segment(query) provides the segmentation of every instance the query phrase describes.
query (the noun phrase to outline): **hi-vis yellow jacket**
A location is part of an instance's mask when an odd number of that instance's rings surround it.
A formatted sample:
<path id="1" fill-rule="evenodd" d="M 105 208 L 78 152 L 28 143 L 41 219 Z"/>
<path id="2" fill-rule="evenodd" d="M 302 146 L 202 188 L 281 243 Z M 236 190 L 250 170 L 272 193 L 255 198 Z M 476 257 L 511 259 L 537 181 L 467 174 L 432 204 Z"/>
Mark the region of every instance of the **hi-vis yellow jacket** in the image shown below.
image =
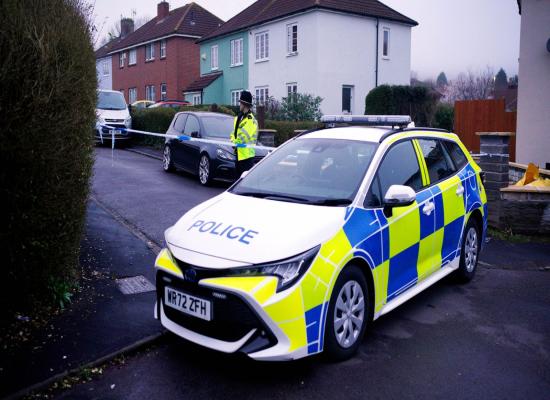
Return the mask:
<path id="1" fill-rule="evenodd" d="M 257 121 L 252 113 L 250 112 L 242 118 L 237 129 L 237 135 L 235 138 L 235 128 L 239 117 L 235 117 L 234 124 L 234 128 L 231 134 L 231 141 L 235 144 L 256 144 L 258 136 L 258 126 Z M 237 148 L 237 157 L 239 161 L 245 160 L 255 156 L 255 148 Z"/>

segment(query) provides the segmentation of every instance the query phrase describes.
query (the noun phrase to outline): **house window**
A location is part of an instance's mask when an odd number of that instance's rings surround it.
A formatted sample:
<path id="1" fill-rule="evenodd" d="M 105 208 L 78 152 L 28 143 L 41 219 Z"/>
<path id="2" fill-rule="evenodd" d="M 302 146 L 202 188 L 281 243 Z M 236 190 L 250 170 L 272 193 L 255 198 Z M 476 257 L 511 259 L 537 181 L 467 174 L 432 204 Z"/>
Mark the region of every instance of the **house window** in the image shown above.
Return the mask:
<path id="1" fill-rule="evenodd" d="M 154 60 L 155 56 L 154 51 L 154 43 L 150 43 L 145 46 L 145 60 L 148 61 Z"/>
<path id="2" fill-rule="evenodd" d="M 238 66 L 243 64 L 243 39 L 238 39 L 230 41 L 231 47 L 231 66 Z"/>
<path id="3" fill-rule="evenodd" d="M 256 99 L 256 104 L 259 105 L 264 105 L 269 98 L 269 88 L 267 87 L 259 87 L 255 89 Z"/>
<path id="4" fill-rule="evenodd" d="M 161 40 L 160 43 L 160 57 L 161 59 L 166 58 L 166 40 Z"/>
<path id="5" fill-rule="evenodd" d="M 119 67 L 122 68 L 124 67 L 124 62 L 126 54 L 125 52 L 121 52 L 120 54 L 119 52 Z"/>
<path id="6" fill-rule="evenodd" d="M 231 91 L 231 105 L 234 106 L 239 106 L 240 97 L 242 92 L 242 90 L 235 90 Z"/>
<path id="7" fill-rule="evenodd" d="M 202 104 L 202 98 L 201 93 L 194 93 L 192 97 L 192 101 L 193 105 L 198 105 Z"/>
<path id="8" fill-rule="evenodd" d="M 153 102 L 156 101 L 155 88 L 155 86 L 153 85 L 148 85 L 145 87 L 146 95 L 146 100 L 153 101 Z"/>
<path id="9" fill-rule="evenodd" d="M 217 70 L 219 66 L 218 61 L 218 46 L 216 45 L 211 47 L 211 69 L 213 70 Z"/>
<path id="10" fill-rule="evenodd" d="M 255 39 L 256 61 L 264 61 L 269 59 L 269 32 L 263 32 L 255 34 Z"/>
<path id="11" fill-rule="evenodd" d="M 131 104 L 137 101 L 137 88 L 133 87 L 135 88 L 130 88 L 128 89 L 129 103 Z"/>
<path id="12" fill-rule="evenodd" d="M 298 25 L 296 24 L 289 24 L 291 25 L 287 25 L 287 51 L 288 55 L 292 55 L 297 53 L 298 51 Z"/>
<path id="13" fill-rule="evenodd" d="M 166 83 L 161 83 L 160 88 L 160 93 L 161 97 L 160 100 L 163 101 L 167 99 L 167 87 Z"/>
<path id="14" fill-rule="evenodd" d="M 383 31 L 383 57 L 385 58 L 389 58 L 390 38 L 390 29 L 388 28 L 384 28 Z"/>
<path id="15" fill-rule="evenodd" d="M 287 83 L 287 96 L 290 102 L 291 101 L 292 101 L 297 93 L 298 92 L 297 87 L 297 83 Z"/>
<path id="16" fill-rule="evenodd" d="M 109 74 L 109 64 L 110 64 L 108 59 L 104 59 L 102 63 L 102 67 L 103 75 L 108 76 Z"/>
<path id="17" fill-rule="evenodd" d="M 129 61 L 128 65 L 135 65 L 137 61 L 137 50 L 134 48 L 129 51 Z"/>

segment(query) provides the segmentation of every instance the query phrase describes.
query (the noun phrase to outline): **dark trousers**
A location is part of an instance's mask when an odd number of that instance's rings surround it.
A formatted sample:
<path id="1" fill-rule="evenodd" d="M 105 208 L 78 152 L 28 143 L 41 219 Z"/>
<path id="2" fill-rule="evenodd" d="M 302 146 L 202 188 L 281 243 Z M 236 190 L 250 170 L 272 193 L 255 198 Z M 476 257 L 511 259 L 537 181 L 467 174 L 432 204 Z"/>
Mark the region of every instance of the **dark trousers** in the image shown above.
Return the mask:
<path id="1" fill-rule="evenodd" d="M 254 158 L 252 157 L 247 159 L 238 161 L 236 163 L 236 178 L 238 179 L 241 177 L 242 173 L 251 169 L 254 165 Z"/>

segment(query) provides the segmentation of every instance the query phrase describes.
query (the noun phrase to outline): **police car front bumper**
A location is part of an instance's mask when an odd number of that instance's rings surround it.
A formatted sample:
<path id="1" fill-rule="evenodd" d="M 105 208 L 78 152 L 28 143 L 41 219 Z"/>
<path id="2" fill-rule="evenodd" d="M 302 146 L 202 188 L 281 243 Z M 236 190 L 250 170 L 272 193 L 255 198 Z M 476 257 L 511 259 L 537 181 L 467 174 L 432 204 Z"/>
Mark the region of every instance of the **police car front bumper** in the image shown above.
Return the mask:
<path id="1" fill-rule="evenodd" d="M 264 277 L 225 277 L 201 279 L 197 282 L 189 282 L 180 271 L 166 265 L 168 251 L 164 250 L 159 255 L 156 262 L 157 274 L 157 301 L 155 307 L 155 316 L 166 329 L 185 339 L 208 348 L 227 353 L 243 353 L 255 360 L 278 361 L 297 359 L 308 355 L 307 348 L 296 346 L 296 339 L 292 333 L 303 328 L 293 320 L 293 313 L 298 312 L 295 302 L 303 300 L 295 295 L 300 292 L 300 287 L 292 287 L 282 292 L 276 293 L 277 278 L 268 276 Z M 212 321 L 205 321 L 193 316 L 187 315 L 167 305 L 164 296 L 166 286 L 211 302 Z M 283 326 L 274 320 L 288 319 Z"/>

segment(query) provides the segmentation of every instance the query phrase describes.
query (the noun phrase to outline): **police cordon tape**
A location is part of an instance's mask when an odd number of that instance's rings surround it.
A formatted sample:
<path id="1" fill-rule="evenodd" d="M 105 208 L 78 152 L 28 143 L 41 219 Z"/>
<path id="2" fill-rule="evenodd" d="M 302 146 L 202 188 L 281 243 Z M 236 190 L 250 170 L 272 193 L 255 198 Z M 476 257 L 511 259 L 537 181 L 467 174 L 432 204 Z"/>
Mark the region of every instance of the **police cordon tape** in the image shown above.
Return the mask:
<path id="1" fill-rule="evenodd" d="M 189 141 L 216 144 L 226 146 L 230 146 L 234 148 L 250 148 L 266 150 L 270 152 L 276 149 L 275 147 L 271 147 L 259 145 L 243 144 L 233 144 L 235 143 L 219 140 L 206 139 L 200 138 L 196 138 L 186 135 L 176 135 L 156 133 L 126 128 L 115 127 L 107 125 L 100 125 L 101 129 L 99 129 L 101 143 L 103 143 L 103 128 L 106 128 L 109 132 L 112 142 L 113 149 L 116 138 L 115 135 L 117 132 L 124 133 L 134 133 L 149 136 L 176 139 L 182 141 Z"/>

